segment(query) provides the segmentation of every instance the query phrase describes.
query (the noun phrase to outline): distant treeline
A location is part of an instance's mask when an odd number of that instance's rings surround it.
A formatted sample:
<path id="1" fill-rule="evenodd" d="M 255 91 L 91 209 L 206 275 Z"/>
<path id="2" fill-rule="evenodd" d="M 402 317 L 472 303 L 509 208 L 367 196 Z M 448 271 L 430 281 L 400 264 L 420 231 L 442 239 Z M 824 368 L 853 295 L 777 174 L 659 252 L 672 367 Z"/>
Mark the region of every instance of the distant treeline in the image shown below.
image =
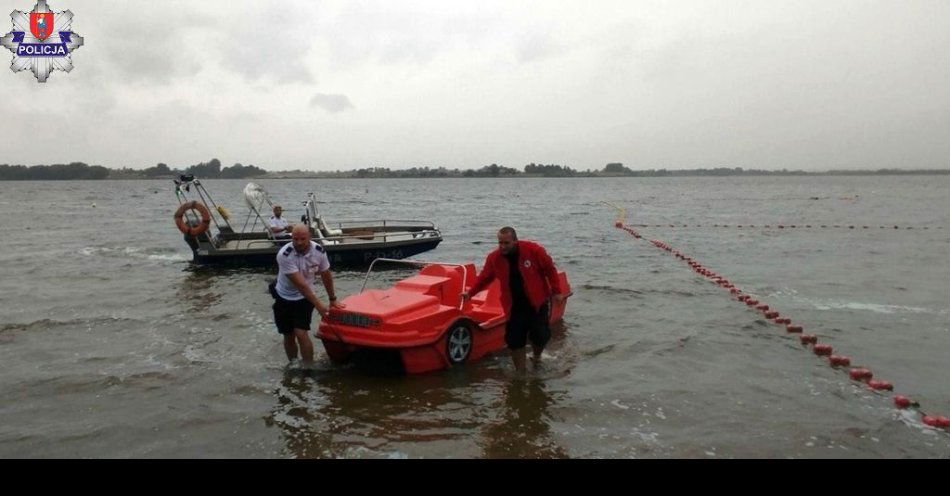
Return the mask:
<path id="1" fill-rule="evenodd" d="M 303 171 L 299 170 L 270 172 L 253 165 L 245 166 L 239 163 L 223 168 L 217 158 L 181 169 L 173 169 L 162 163 L 144 170 L 127 168 L 111 169 L 98 165 L 91 166 L 81 162 L 67 164 L 39 165 L 29 167 L 21 165 L 0 165 L 0 180 L 143 179 L 170 179 L 182 174 L 191 174 L 200 179 L 263 178 L 392 178 L 539 177 L 672 177 L 695 176 L 803 176 L 826 175 L 915 175 L 950 174 L 950 170 L 904 169 L 851 170 L 833 170 L 818 172 L 782 169 L 770 170 L 734 168 L 664 169 L 633 170 L 620 163 L 608 163 L 603 169 L 579 171 L 564 165 L 530 163 L 521 170 L 493 164 L 474 169 L 416 167 L 396 170 L 384 167 L 373 167 L 341 171 Z"/>
<path id="2" fill-rule="evenodd" d="M 0 180 L 38 180 L 109 179 L 134 179 L 173 178 L 183 174 L 191 174 L 199 178 L 242 178 L 264 176 L 268 175 L 268 171 L 252 165 L 245 166 L 239 163 L 222 169 L 219 159 L 213 159 L 208 162 L 204 162 L 181 169 L 171 169 L 164 162 L 143 170 L 127 168 L 111 169 L 98 165 L 90 165 L 80 162 L 65 164 L 26 166 L 0 164 Z"/>

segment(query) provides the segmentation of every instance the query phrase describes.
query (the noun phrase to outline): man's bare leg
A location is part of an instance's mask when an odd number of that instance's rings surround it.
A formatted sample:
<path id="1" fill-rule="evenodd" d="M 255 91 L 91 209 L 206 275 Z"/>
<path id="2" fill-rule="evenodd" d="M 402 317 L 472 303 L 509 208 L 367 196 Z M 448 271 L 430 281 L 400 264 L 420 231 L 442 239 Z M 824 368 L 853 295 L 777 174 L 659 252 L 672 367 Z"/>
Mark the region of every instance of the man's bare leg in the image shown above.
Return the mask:
<path id="1" fill-rule="evenodd" d="M 533 364 L 536 368 L 540 364 L 542 356 L 543 351 L 543 347 L 539 347 L 532 345 L 533 355 L 532 360 L 533 358 Z"/>
<path id="2" fill-rule="evenodd" d="M 298 348 L 296 342 L 296 338 L 294 334 L 289 333 L 283 335 L 284 346 L 287 357 L 290 362 L 297 358 Z"/>
<path id="3" fill-rule="evenodd" d="M 523 373 L 526 369 L 526 352 L 525 348 L 519 348 L 517 349 L 511 349 L 511 354 L 514 365 L 516 370 Z"/>
<path id="4" fill-rule="evenodd" d="M 294 335 L 299 343 L 301 356 L 304 365 L 310 365 L 313 361 L 313 344 L 308 334 L 308 330 L 298 329 L 294 329 Z"/>

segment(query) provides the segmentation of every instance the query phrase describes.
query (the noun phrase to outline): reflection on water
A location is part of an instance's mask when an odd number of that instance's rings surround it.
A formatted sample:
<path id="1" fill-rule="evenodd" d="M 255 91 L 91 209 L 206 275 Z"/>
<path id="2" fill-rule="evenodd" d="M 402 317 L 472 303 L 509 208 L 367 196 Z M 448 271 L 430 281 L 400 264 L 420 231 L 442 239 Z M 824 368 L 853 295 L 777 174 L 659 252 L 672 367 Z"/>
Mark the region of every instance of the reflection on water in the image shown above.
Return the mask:
<path id="1" fill-rule="evenodd" d="M 514 377 L 506 370 L 495 367 L 473 367 L 420 376 L 388 376 L 366 375 L 355 369 L 340 371 L 327 364 L 325 370 L 305 371 L 289 369 L 274 392 L 276 403 L 264 420 L 266 425 L 279 427 L 289 456 L 300 458 L 327 457 L 361 457 L 424 456 L 411 451 L 413 446 L 443 443 L 450 444 L 469 443 L 470 451 L 452 451 L 435 454 L 442 457 L 539 458 L 567 458 L 566 451 L 551 439 L 549 409 L 555 402 L 542 380 Z"/>
<path id="2" fill-rule="evenodd" d="M 565 393 L 551 394 L 547 382 L 568 375 L 576 357 L 563 349 L 568 331 L 563 324 L 552 327 L 552 338 L 541 367 L 522 375 L 513 370 L 507 351 L 503 351 L 462 367 L 427 374 L 406 376 L 392 366 L 397 354 L 371 353 L 347 366 L 334 365 L 328 361 L 318 361 L 317 370 L 286 369 L 279 385 L 274 392 L 276 403 L 264 420 L 266 425 L 279 427 L 289 456 L 301 458 L 322 457 L 368 457 L 407 456 L 517 458 L 567 458 L 567 451 L 553 440 L 550 427 L 552 406 L 565 398 Z M 456 447 L 445 450 L 428 447 L 440 445 Z M 433 452 L 416 452 L 420 445 Z"/>
<path id="3" fill-rule="evenodd" d="M 333 434 L 331 430 L 317 424 L 319 410 L 312 407 L 309 400 L 314 382 L 307 376 L 312 375 L 296 370 L 287 370 L 280 385 L 275 391 L 277 403 L 269 415 L 265 417 L 265 425 L 279 427 L 288 452 L 294 458 L 312 458 L 333 456 L 331 450 Z"/>
<path id="4" fill-rule="evenodd" d="M 277 403 L 264 421 L 280 428 L 289 454 L 295 457 L 328 457 L 385 456 L 397 449 L 386 445 L 439 440 L 457 439 L 473 427 L 464 419 L 455 418 L 452 411 L 465 407 L 457 396 L 461 390 L 450 375 L 410 377 L 395 375 L 382 376 L 369 374 L 352 367 L 343 370 L 327 363 L 327 369 L 305 372 L 289 369 L 275 392 Z"/>
<path id="5" fill-rule="evenodd" d="M 548 409 L 556 403 L 543 381 L 535 378 L 516 378 L 508 383 L 504 389 L 503 409 L 499 420 L 488 425 L 482 431 L 483 456 L 487 458 L 568 458 L 567 452 L 552 439 L 549 424 L 551 417 Z"/>

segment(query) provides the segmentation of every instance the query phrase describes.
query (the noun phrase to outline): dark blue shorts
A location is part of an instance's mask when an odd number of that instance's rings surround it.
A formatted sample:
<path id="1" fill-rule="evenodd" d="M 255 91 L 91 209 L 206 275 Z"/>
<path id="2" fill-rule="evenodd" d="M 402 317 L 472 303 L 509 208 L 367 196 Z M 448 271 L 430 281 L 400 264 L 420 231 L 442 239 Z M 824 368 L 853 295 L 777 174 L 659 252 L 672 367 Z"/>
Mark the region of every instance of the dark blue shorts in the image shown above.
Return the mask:
<path id="1" fill-rule="evenodd" d="M 299 300 L 287 300 L 279 297 L 274 300 L 273 306 L 274 318 L 277 329 L 280 334 L 291 334 L 296 329 L 310 330 L 314 307 L 306 298 Z"/>
<path id="2" fill-rule="evenodd" d="M 549 318 L 549 306 L 546 302 L 537 312 L 532 307 L 522 308 L 513 308 L 506 325 L 505 341 L 509 349 L 523 349 L 529 339 L 534 347 L 543 349 L 551 337 L 551 332 L 548 324 Z"/>

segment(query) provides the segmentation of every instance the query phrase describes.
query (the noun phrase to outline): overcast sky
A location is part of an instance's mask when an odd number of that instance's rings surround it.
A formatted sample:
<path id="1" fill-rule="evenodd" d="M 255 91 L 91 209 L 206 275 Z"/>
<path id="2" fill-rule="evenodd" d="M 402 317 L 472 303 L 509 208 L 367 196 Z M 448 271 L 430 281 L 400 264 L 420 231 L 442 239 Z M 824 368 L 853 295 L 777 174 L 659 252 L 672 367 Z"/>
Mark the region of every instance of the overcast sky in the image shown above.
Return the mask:
<path id="1" fill-rule="evenodd" d="M 73 31 L 85 37 L 85 45 L 74 52 L 72 73 L 55 72 L 41 85 L 30 72 L 10 71 L 11 51 L 0 52 L 1 163 L 30 165 L 79 161 L 111 167 L 146 168 L 161 162 L 178 167 L 218 158 L 227 166 L 237 162 L 273 169 L 335 170 L 370 166 L 475 168 L 493 163 L 521 169 L 528 162 L 561 164 L 582 170 L 620 161 L 633 169 L 719 167 L 821 170 L 835 168 L 950 168 L 950 0 L 693 1 L 489 1 L 116 1 L 48 0 L 53 11 L 73 10 Z M 34 0 L 0 0 L 0 36 L 11 30 L 9 12 L 33 10 Z"/>

